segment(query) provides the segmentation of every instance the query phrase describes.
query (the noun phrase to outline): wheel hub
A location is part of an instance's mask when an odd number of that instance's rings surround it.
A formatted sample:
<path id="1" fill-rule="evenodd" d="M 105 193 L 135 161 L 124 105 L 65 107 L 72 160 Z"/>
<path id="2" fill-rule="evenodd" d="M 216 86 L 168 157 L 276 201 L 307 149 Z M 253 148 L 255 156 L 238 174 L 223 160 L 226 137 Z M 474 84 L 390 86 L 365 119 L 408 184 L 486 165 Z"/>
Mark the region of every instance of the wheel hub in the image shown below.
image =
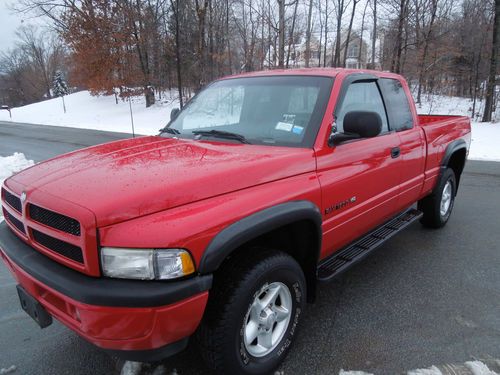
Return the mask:
<path id="1" fill-rule="evenodd" d="M 273 310 L 272 312 L 271 307 L 266 307 L 261 313 L 260 318 L 259 316 L 260 325 L 266 330 L 268 330 L 272 328 L 277 319 L 277 315 Z"/>
<path id="2" fill-rule="evenodd" d="M 440 205 L 440 214 L 442 217 L 446 216 L 451 205 L 452 199 L 452 186 L 450 181 L 447 181 L 443 189 L 442 194 Z"/>
<path id="3" fill-rule="evenodd" d="M 291 314 L 293 305 L 290 290 L 286 285 L 280 282 L 272 282 L 274 283 L 264 285 L 256 295 L 246 315 L 243 333 L 243 339 L 245 347 L 249 354 L 255 357 L 262 357 L 273 351 L 279 344 L 287 331 L 291 318 Z"/>

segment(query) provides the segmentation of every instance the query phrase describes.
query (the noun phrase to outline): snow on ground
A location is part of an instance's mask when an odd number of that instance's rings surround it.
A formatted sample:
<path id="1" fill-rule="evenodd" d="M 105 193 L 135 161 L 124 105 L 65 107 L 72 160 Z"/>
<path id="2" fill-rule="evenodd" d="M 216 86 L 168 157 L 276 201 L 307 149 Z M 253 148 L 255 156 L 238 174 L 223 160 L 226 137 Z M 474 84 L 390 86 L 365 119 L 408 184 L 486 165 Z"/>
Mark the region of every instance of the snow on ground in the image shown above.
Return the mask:
<path id="1" fill-rule="evenodd" d="M 0 157 L 0 186 L 2 185 L 4 180 L 8 177 L 14 173 L 18 172 L 34 164 L 33 160 L 27 160 L 24 154 L 20 153 L 14 153 L 13 155 L 5 157 Z M 3 214 L 0 210 L 0 222 L 3 221 Z"/>
<path id="2" fill-rule="evenodd" d="M 500 161 L 500 123 L 482 123 L 472 122 L 472 140 L 468 158 L 474 160 L 481 160 Z"/>
<path id="3" fill-rule="evenodd" d="M 451 115 L 459 115 L 471 117 L 473 102 L 468 98 L 444 96 L 442 95 L 422 95 L 422 104 L 417 104 L 417 110 L 419 114 L 428 114 Z M 477 102 L 475 111 L 477 115 L 480 106 L 480 102 Z"/>
<path id="4" fill-rule="evenodd" d="M 29 123 L 112 131 L 128 133 L 132 133 L 130 110 L 128 99 L 124 101 L 119 98 L 117 105 L 114 96 L 93 96 L 87 91 L 81 91 L 76 93 L 65 96 L 66 113 L 63 112 L 62 98 L 56 98 L 25 106 L 12 109 L 12 121 Z M 169 121 L 171 109 L 180 107 L 174 93 L 167 93 L 156 104 L 148 108 L 145 107 L 145 102 L 142 96 L 133 97 L 131 102 L 135 133 L 140 134 L 155 134 Z M 2 110 L 0 114 L 0 121 L 10 121 L 8 111 Z"/>

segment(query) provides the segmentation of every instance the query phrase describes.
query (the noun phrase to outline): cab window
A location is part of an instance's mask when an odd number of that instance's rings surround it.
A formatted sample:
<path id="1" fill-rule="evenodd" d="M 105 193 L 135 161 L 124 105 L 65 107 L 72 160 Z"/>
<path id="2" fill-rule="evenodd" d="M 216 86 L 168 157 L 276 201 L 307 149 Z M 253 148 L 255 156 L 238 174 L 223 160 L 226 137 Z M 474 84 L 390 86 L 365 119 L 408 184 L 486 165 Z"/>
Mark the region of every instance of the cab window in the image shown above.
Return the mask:
<path id="1" fill-rule="evenodd" d="M 384 97 L 386 101 L 389 117 L 391 129 L 397 131 L 409 129 L 413 128 L 413 117 L 408 100 L 407 96 L 399 80 L 384 78 L 379 80 Z"/>
<path id="2" fill-rule="evenodd" d="M 387 116 L 382 98 L 376 82 L 372 81 L 373 82 L 356 82 L 351 84 L 348 88 L 339 110 L 336 111 L 336 132 L 343 132 L 343 121 L 346 114 L 352 111 L 370 111 L 378 113 L 382 121 L 382 133 L 388 132 L 388 125 Z"/>

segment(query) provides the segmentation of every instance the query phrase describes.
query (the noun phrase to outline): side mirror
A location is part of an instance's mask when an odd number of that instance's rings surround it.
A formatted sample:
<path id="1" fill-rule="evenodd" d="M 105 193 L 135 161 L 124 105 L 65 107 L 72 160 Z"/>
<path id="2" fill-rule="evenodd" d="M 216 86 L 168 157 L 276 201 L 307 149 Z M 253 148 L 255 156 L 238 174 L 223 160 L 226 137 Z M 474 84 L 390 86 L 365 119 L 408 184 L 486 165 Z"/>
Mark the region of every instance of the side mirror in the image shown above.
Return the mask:
<path id="1" fill-rule="evenodd" d="M 378 113 L 369 111 L 351 111 L 344 116 L 343 125 L 344 133 L 335 133 L 330 136 L 328 143 L 331 146 L 350 140 L 362 138 L 369 138 L 378 136 L 381 132 L 382 128 L 382 121 L 380 116 Z"/>
<path id="2" fill-rule="evenodd" d="M 170 115 L 170 119 L 171 121 L 175 119 L 179 113 L 180 111 L 180 109 L 178 108 L 173 108 L 171 111 Z"/>

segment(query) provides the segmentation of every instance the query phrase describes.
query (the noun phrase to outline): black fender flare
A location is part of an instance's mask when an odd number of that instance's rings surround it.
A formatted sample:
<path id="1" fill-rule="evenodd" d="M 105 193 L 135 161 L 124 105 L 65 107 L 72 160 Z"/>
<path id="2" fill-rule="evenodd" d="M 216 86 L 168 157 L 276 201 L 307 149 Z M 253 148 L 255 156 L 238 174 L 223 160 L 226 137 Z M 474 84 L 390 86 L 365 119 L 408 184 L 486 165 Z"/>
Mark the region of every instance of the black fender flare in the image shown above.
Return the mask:
<path id="1" fill-rule="evenodd" d="M 464 166 L 465 168 L 465 163 L 467 159 L 467 147 L 466 142 L 462 139 L 457 139 L 448 144 L 445 150 L 441 163 L 439 178 L 440 180 L 447 167 L 450 160 L 453 154 L 457 151 L 462 149 L 466 151 L 466 156 L 464 162 Z M 460 174 L 456 176 L 456 181 L 457 185 L 455 194 L 457 193 L 460 182 Z M 463 172 L 463 167 L 462 170 Z"/>
<path id="2" fill-rule="evenodd" d="M 275 205 L 252 214 L 239 220 L 225 228 L 216 235 L 207 246 L 199 264 L 198 271 L 202 274 L 211 273 L 217 270 L 224 260 L 235 250 L 245 243 L 257 237 L 280 227 L 302 220 L 309 220 L 315 223 L 317 239 L 317 249 L 312 249 L 315 253 L 315 265 L 318 261 L 321 247 L 322 233 L 322 219 L 320 211 L 316 205 L 309 201 L 302 200 L 300 201 L 293 201 Z"/>
<path id="3" fill-rule="evenodd" d="M 442 167 L 446 167 L 452 155 L 458 150 L 463 149 L 467 150 L 466 142 L 462 139 L 458 139 L 454 141 L 453 141 L 446 147 L 445 151 L 441 164 Z"/>

